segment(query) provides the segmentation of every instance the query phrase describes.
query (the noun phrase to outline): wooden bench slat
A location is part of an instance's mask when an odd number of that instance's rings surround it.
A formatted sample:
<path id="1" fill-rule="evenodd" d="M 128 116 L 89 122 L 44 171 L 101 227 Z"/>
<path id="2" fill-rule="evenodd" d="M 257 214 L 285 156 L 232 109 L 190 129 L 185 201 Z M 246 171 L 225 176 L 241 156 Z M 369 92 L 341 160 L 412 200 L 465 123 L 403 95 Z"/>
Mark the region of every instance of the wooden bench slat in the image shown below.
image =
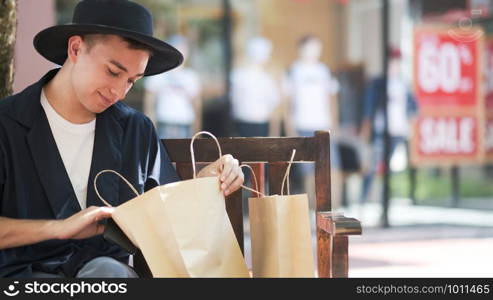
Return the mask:
<path id="1" fill-rule="evenodd" d="M 266 162 L 289 161 L 292 149 L 297 149 L 295 161 L 315 161 L 315 155 L 314 150 L 316 146 L 314 140 L 309 138 L 284 138 L 281 144 L 277 138 L 243 138 L 235 137 L 233 138 L 218 138 L 223 154 L 230 154 L 236 157 L 240 157 L 243 162 Z M 191 162 L 190 145 L 190 139 L 164 139 L 163 141 L 168 151 L 171 161 L 176 162 Z M 217 144 L 210 138 L 197 138 L 194 142 L 194 148 L 201 151 L 195 151 L 196 161 L 209 162 L 217 160 L 218 156 Z M 260 143 L 265 151 L 255 151 Z"/>

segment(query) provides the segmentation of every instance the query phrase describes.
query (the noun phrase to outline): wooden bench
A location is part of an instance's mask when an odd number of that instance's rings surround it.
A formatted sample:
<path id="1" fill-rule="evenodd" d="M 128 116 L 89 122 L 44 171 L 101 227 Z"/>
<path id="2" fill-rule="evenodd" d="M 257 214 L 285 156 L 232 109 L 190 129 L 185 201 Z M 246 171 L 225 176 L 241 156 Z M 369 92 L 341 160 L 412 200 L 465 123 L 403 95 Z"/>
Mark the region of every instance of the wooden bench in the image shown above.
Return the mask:
<path id="1" fill-rule="evenodd" d="M 223 154 L 231 154 L 242 163 L 247 163 L 253 167 L 259 182 L 259 188 L 261 192 L 265 192 L 266 181 L 271 191 L 280 191 L 282 180 L 293 150 L 296 149 L 296 156 L 294 161 L 315 162 L 316 221 L 318 277 L 348 277 L 348 236 L 361 234 L 361 225 L 358 220 L 338 214 L 332 214 L 331 197 L 329 153 L 329 131 L 316 131 L 313 137 L 266 137 L 244 138 L 240 137 L 226 138 L 218 138 Z M 176 169 L 183 180 L 193 178 L 190 153 L 190 139 L 162 139 L 172 162 L 176 164 Z M 244 252 L 244 239 L 242 193 L 241 189 L 227 197 L 226 206 L 230 220 L 241 248 Z M 218 158 L 217 146 L 211 138 L 197 138 L 194 143 L 196 161 L 205 163 L 214 161 Z M 268 164 L 268 174 L 264 174 L 264 164 Z"/>

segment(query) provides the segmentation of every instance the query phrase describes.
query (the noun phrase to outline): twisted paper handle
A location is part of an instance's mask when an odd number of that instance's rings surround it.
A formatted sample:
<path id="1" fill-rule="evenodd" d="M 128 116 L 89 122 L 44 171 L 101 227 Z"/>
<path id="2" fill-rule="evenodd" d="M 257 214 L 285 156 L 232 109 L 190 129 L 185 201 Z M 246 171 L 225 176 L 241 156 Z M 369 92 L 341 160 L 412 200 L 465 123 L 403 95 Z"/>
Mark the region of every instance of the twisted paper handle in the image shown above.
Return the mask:
<path id="1" fill-rule="evenodd" d="M 193 147 L 193 144 L 196 137 L 202 134 L 204 134 L 208 135 L 212 137 L 216 143 L 218 147 L 219 153 L 219 158 L 223 157 L 222 156 L 222 151 L 219 143 L 217 139 L 214 135 L 209 132 L 205 131 L 202 131 L 198 132 L 192 137 L 190 147 L 191 156 L 193 169 L 193 177 L 195 180 L 196 176 L 196 172 L 195 159 Z"/>
<path id="2" fill-rule="evenodd" d="M 285 194 L 283 194 L 284 190 L 284 185 L 286 181 L 287 184 L 287 194 L 290 195 L 289 181 L 288 178 L 290 171 L 291 166 L 293 162 L 296 151 L 296 149 L 293 149 L 292 155 L 286 171 L 281 187 L 281 196 Z"/>
<path id="3" fill-rule="evenodd" d="M 99 198 L 106 206 L 111 207 L 112 207 L 107 201 L 103 199 L 103 198 L 100 194 L 97 188 L 97 184 L 96 183 L 97 179 L 101 174 L 110 172 L 115 174 L 119 176 L 130 188 L 135 194 L 137 196 L 139 196 L 139 193 L 137 191 L 130 182 L 119 173 L 113 170 L 106 169 L 108 170 L 103 170 L 101 171 L 95 176 L 94 181 L 94 188 L 96 193 Z"/>
<path id="4" fill-rule="evenodd" d="M 257 190 L 259 190 L 257 181 L 256 176 L 251 166 L 250 166 L 246 164 L 244 164 L 240 165 L 240 168 L 245 167 L 246 167 L 251 170 L 254 179 L 256 190 L 255 190 L 243 185 L 241 185 L 241 187 L 247 190 L 257 193 L 257 196 L 260 197 L 265 197 L 265 194 L 262 193 Z"/>

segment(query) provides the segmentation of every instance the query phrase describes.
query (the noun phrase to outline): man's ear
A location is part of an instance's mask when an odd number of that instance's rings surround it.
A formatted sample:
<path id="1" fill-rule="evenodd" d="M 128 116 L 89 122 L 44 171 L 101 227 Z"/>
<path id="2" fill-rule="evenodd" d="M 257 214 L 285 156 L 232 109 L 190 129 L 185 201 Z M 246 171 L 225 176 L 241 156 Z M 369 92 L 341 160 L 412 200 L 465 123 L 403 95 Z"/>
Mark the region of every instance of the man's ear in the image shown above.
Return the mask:
<path id="1" fill-rule="evenodd" d="M 80 55 L 82 51 L 83 41 L 81 36 L 76 35 L 69 37 L 68 41 L 67 56 L 69 60 L 73 63 L 75 63 Z"/>

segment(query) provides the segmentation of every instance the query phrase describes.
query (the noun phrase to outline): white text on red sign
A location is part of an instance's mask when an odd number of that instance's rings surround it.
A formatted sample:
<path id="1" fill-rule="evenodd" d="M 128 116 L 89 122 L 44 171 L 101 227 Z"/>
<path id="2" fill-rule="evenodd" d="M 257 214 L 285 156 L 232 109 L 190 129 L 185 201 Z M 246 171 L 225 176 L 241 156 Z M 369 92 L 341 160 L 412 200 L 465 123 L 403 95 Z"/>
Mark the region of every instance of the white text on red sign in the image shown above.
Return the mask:
<path id="1" fill-rule="evenodd" d="M 475 118 L 471 117 L 422 117 L 418 122 L 419 146 L 419 152 L 424 155 L 441 155 L 445 154 L 452 155 L 471 155 L 477 152 L 477 140 L 476 131 L 477 123 Z"/>

